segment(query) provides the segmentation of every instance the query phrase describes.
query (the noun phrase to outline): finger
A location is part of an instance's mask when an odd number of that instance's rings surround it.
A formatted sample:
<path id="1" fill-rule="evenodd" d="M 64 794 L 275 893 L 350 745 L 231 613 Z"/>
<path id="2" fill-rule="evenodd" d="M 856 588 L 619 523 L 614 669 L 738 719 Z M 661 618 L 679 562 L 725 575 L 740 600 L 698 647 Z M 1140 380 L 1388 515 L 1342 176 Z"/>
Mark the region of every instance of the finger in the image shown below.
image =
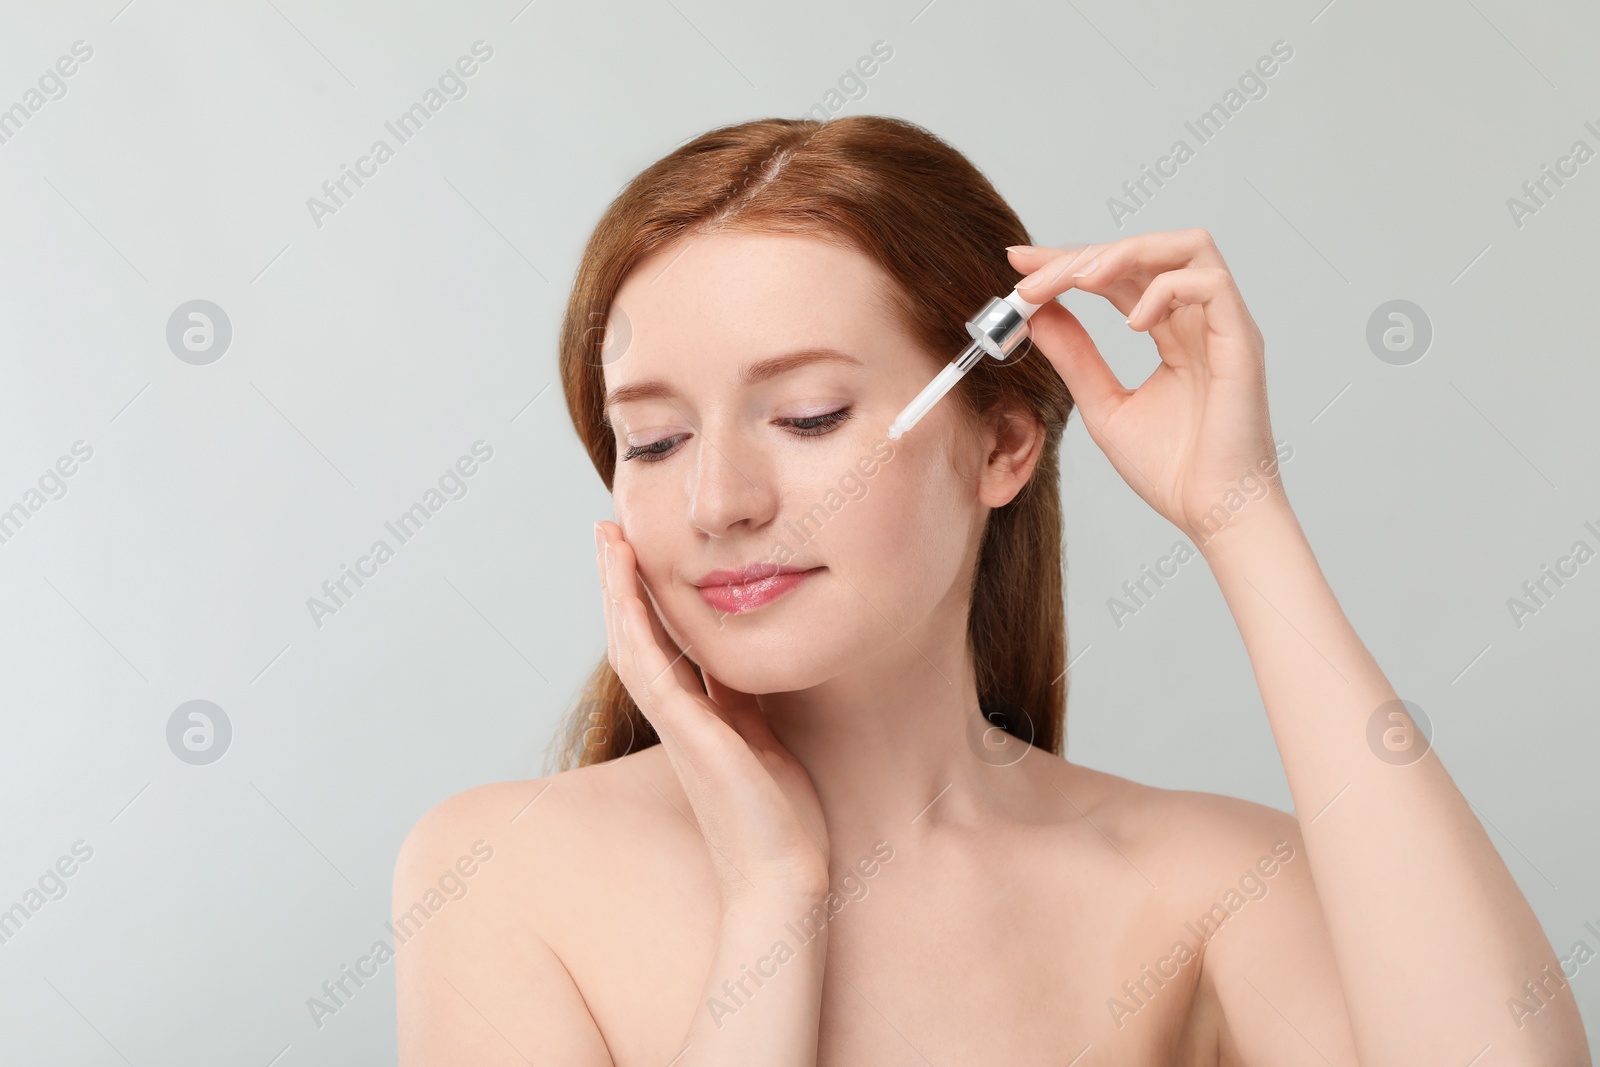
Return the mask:
<path id="1" fill-rule="evenodd" d="M 608 659 L 614 671 L 641 710 L 657 729 L 658 734 L 662 734 L 661 726 L 655 721 L 653 709 L 646 706 L 648 699 L 639 678 L 634 652 L 621 607 L 618 588 L 620 569 L 616 563 L 617 552 L 612 549 L 615 523 L 601 522 L 602 535 L 602 577 L 604 588 L 603 597 L 606 613 L 608 648 Z"/>
<path id="2" fill-rule="evenodd" d="M 1026 273 L 1030 273 L 1050 263 L 1069 255 L 1076 255 L 1082 261 L 1086 261 L 1094 253 L 1086 250 L 1104 246 L 1085 243 L 1071 243 L 1058 246 L 1019 245 L 1007 247 L 1008 259 L 1013 266 Z"/>
<path id="3" fill-rule="evenodd" d="M 1075 284 L 1070 274 L 1095 257 L 1104 245 L 1072 244 L 1060 248 L 1049 248 L 1037 246 L 1024 246 L 1008 253 L 1013 266 L 1028 275 L 1015 284 L 1019 293 L 1035 304 L 1050 300 Z"/>
<path id="4" fill-rule="evenodd" d="M 612 559 L 612 578 L 613 594 L 618 601 L 627 596 L 637 596 L 645 604 L 647 621 L 652 638 L 672 659 L 672 666 L 678 682 L 687 692 L 696 693 L 702 688 L 686 655 L 687 650 L 680 651 L 676 642 L 666 631 L 653 604 L 653 598 L 638 572 L 636 553 L 624 537 L 616 536 L 609 541 Z"/>
<path id="5" fill-rule="evenodd" d="M 1153 279 L 1164 272 L 1191 267 L 1227 269 L 1209 231 L 1197 228 L 1134 235 L 1110 244 L 1073 270 L 1076 288 L 1103 296 L 1125 315 L 1136 305 Z"/>
<path id="6" fill-rule="evenodd" d="M 1226 337 L 1251 340 L 1256 329 L 1230 273 L 1222 268 L 1186 268 L 1166 272 L 1153 279 L 1138 303 L 1128 314 L 1128 325 L 1137 330 L 1147 330 L 1170 316 L 1176 308 L 1186 305 L 1204 306 L 1208 328 Z"/>
<path id="7" fill-rule="evenodd" d="M 617 625 L 613 611 L 613 599 L 609 586 L 609 549 L 603 528 L 600 532 L 600 542 L 596 549 L 596 563 L 601 589 L 601 597 L 607 644 L 607 659 L 614 671 L 620 675 L 617 656 L 618 644 Z"/>
<path id="8" fill-rule="evenodd" d="M 622 637 L 621 618 L 616 606 L 625 597 L 631 595 L 643 596 L 643 590 L 637 578 L 636 558 L 615 522 L 602 522 L 601 526 L 603 537 L 607 591 L 612 620 L 616 624 L 615 631 L 618 637 Z"/>
<path id="9" fill-rule="evenodd" d="M 664 741 L 669 736 L 689 753 L 692 764 L 703 765 L 707 755 L 716 751 L 720 743 L 709 728 L 718 720 L 700 701 L 694 701 L 679 684 L 668 659 L 650 632 L 645 603 L 636 594 L 618 598 L 617 607 L 626 648 L 625 657 L 630 663 L 629 691 Z"/>
<path id="10" fill-rule="evenodd" d="M 625 566 L 617 561 L 629 547 L 616 536 L 621 532 L 615 523 L 602 523 L 602 573 L 606 586 L 604 597 L 607 612 L 608 654 L 613 669 L 656 734 L 698 814 L 697 783 L 727 755 L 730 728 L 721 736 L 705 694 L 696 698 L 680 686 L 648 621 L 646 605 L 638 595 L 617 596 Z M 694 679 L 694 691 L 702 688 Z"/>
<path id="11" fill-rule="evenodd" d="M 1225 266 L 1209 232 L 1199 228 L 1138 234 L 1078 251 L 1069 251 L 1046 264 L 1045 268 L 1019 284 L 1018 289 L 1030 302 L 1039 303 L 1074 287 L 1106 297 L 1124 314 L 1135 304 L 1152 278 L 1165 271 L 1188 266 Z"/>
<path id="12" fill-rule="evenodd" d="M 647 620 L 657 644 L 671 657 L 672 668 L 679 683 L 686 691 L 694 693 L 703 692 L 703 687 L 688 654 L 691 648 L 680 646 L 679 642 L 666 629 L 658 602 L 647 584 L 640 580 L 638 584 L 643 594 L 641 598 L 645 603 Z"/>
<path id="13" fill-rule="evenodd" d="M 1152 277 L 1164 271 L 1190 266 L 1207 267 L 1226 267 L 1209 231 L 1198 228 L 1181 230 L 1153 232 L 1133 235 L 1105 245 L 1096 253 L 1086 258 L 1073 273 L 1080 278 L 1111 278 L 1135 271 L 1143 271 Z"/>
<path id="14" fill-rule="evenodd" d="M 1107 364 L 1081 323 L 1067 308 L 1053 301 L 1048 301 L 1036 311 L 1029 322 L 1029 332 L 1033 342 L 1057 370 L 1085 420 L 1099 426 L 1131 392 L 1125 388 Z"/>
<path id="15" fill-rule="evenodd" d="M 611 561 L 609 579 L 614 614 L 621 615 L 621 606 L 630 599 L 639 601 L 644 621 L 632 630 L 625 625 L 619 629 L 625 637 L 624 670 L 618 672 L 638 703 L 648 698 L 639 687 L 651 686 L 651 694 L 658 694 L 665 682 L 670 681 L 669 693 L 674 700 L 680 695 L 704 709 L 677 715 L 672 708 L 666 712 L 674 717 L 664 727 L 669 733 L 681 729 L 684 716 L 697 724 L 707 713 L 721 719 L 731 728 L 727 715 L 706 695 L 692 664 L 666 631 L 652 603 L 652 598 L 637 569 L 637 556 L 615 523 L 603 523 Z M 653 726 L 657 726 L 663 709 L 658 705 L 647 710 Z M 670 679 L 660 679 L 655 676 L 663 669 L 669 673 Z"/>

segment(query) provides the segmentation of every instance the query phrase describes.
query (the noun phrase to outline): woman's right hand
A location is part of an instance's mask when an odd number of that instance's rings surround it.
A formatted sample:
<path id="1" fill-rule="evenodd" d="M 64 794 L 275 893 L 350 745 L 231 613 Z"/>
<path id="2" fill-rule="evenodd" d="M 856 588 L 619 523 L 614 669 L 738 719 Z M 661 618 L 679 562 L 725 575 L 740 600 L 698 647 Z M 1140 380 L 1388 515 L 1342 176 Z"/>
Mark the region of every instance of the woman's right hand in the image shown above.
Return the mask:
<path id="1" fill-rule="evenodd" d="M 829 852 L 828 834 L 818 795 L 806 770 L 776 739 L 752 695 L 732 690 L 702 669 L 706 684 L 702 687 L 692 666 L 663 628 L 637 570 L 637 558 L 616 522 L 598 521 L 596 559 L 602 586 L 607 632 L 608 660 L 659 737 L 695 813 L 721 883 L 723 909 L 746 899 L 815 901 L 827 892 Z"/>

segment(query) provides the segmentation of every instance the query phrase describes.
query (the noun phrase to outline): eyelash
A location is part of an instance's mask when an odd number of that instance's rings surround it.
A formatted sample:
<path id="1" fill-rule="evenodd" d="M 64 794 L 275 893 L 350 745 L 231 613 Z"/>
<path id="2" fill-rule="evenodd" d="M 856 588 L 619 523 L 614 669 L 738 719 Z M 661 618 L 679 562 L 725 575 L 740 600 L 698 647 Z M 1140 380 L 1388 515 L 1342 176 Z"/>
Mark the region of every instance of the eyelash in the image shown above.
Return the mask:
<path id="1" fill-rule="evenodd" d="M 834 412 L 816 416 L 780 419 L 779 422 L 794 426 L 797 436 L 812 437 L 824 435 L 846 420 L 854 417 L 852 408 L 848 406 Z M 622 456 L 623 460 L 639 459 L 645 462 L 658 462 L 672 453 L 673 449 L 655 451 L 661 446 L 678 440 L 684 435 L 676 435 L 647 446 L 628 448 Z M 795 424 L 810 424 L 803 426 Z"/>

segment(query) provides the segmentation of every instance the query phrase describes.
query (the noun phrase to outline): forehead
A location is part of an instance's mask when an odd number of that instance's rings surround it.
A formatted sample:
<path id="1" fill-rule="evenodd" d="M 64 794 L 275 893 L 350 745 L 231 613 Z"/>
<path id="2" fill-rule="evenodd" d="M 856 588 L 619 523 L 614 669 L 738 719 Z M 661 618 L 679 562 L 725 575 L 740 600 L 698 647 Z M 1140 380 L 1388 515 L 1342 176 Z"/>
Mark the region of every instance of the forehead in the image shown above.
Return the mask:
<path id="1" fill-rule="evenodd" d="M 644 361 L 692 348 L 701 354 L 734 353 L 746 360 L 805 345 L 826 346 L 853 351 L 895 329 L 885 297 L 892 280 L 877 264 L 855 250 L 813 236 L 725 233 L 685 236 L 638 264 L 622 283 L 613 305 L 613 314 L 625 316 L 631 336 L 627 355 Z M 610 370 L 629 374 L 624 360 Z"/>

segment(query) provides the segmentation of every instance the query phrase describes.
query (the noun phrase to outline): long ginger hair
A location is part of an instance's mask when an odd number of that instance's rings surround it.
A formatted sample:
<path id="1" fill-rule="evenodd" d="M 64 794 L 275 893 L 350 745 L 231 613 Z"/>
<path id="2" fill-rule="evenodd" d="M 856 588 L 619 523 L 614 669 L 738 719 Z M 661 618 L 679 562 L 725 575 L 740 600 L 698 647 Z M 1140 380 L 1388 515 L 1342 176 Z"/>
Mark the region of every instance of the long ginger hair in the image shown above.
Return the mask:
<path id="1" fill-rule="evenodd" d="M 957 150 L 919 125 L 888 117 L 861 115 L 827 121 L 774 118 L 722 126 L 685 143 L 638 174 L 611 203 L 589 237 L 567 305 L 558 345 L 561 379 L 570 418 L 605 486 L 612 489 L 616 458 L 614 433 L 605 416 L 602 348 L 613 299 L 628 272 L 653 252 L 688 234 L 721 231 L 809 235 L 846 243 L 878 264 L 894 280 L 893 311 L 929 354 L 929 377 L 970 342 L 964 323 L 993 297 L 1011 291 L 1017 279 L 1004 247 L 1032 243 L 1021 222 L 983 175 Z M 948 396 L 976 424 L 991 412 L 1007 406 L 1032 414 L 1047 430 L 1044 448 L 1029 481 L 1013 500 L 989 514 L 975 569 L 968 626 L 981 712 L 994 725 L 1046 751 L 1063 755 L 1066 682 L 1059 443 L 1074 401 L 1057 373 L 1029 342 L 1003 363 L 982 359 Z M 545 759 L 559 771 L 606 761 L 660 742 L 603 653 Z"/>

